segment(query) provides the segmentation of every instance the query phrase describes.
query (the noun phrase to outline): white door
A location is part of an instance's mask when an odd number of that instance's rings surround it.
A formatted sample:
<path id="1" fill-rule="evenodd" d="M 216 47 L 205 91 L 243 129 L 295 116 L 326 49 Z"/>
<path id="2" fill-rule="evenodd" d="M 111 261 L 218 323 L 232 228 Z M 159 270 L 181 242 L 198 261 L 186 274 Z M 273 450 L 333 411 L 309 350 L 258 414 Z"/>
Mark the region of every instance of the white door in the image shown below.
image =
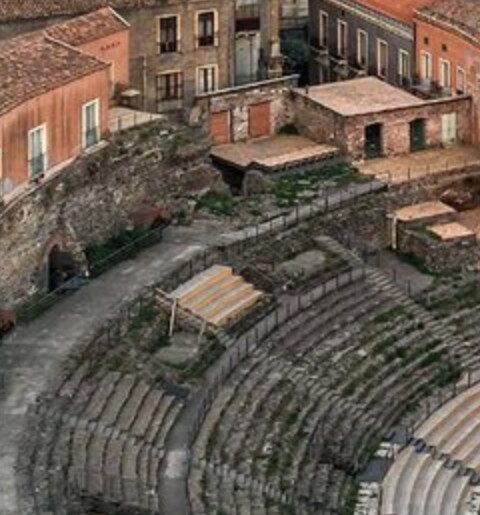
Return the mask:
<path id="1" fill-rule="evenodd" d="M 442 115 L 442 143 L 445 145 L 452 145 L 456 143 L 457 139 L 457 113 L 449 113 Z"/>

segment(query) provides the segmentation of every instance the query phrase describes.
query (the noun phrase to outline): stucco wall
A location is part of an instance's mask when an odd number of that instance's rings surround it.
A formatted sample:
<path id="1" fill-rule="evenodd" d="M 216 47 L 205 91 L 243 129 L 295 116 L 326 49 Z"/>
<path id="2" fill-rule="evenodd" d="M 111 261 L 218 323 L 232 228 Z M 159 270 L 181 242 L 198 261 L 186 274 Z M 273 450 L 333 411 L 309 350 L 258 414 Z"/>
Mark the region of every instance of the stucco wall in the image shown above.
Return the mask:
<path id="1" fill-rule="evenodd" d="M 3 156 L 3 172 L 7 190 L 28 180 L 27 148 L 28 142 L 28 131 L 42 124 L 46 124 L 48 163 L 49 167 L 55 166 L 69 159 L 81 151 L 82 127 L 82 107 L 86 102 L 96 99 L 100 100 L 100 133 L 104 134 L 108 126 L 109 71 L 107 67 L 99 71 L 32 99 L 0 117 L 0 146 Z"/>

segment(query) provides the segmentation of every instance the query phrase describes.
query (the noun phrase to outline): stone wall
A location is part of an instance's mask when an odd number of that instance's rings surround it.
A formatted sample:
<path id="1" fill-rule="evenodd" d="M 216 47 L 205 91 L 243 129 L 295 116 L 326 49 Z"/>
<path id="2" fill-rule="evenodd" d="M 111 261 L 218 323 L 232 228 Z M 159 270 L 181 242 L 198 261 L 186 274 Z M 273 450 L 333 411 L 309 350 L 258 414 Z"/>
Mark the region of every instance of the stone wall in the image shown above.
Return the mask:
<path id="1" fill-rule="evenodd" d="M 422 105 L 418 105 L 404 108 L 387 109 L 377 112 L 355 116 L 343 116 L 311 100 L 301 92 L 297 91 L 292 93 L 293 104 L 292 108 L 295 113 L 295 123 L 302 133 L 319 142 L 335 145 L 353 160 L 363 159 L 365 155 L 365 129 L 369 124 L 383 124 L 382 135 L 383 156 L 391 156 L 404 154 L 410 152 L 410 122 L 417 119 L 425 119 L 425 141 L 426 147 L 434 147 L 442 145 L 442 114 L 457 113 L 457 142 L 469 143 L 471 135 L 471 99 L 467 97 L 454 97 L 426 102 Z"/>
<path id="2" fill-rule="evenodd" d="M 398 231 L 398 251 L 407 255 L 413 256 L 423 263 L 430 270 L 436 272 L 448 272 L 455 271 L 471 267 L 477 264 L 480 259 L 480 248 L 475 237 L 471 237 L 449 241 L 442 241 L 429 232 L 424 228 L 418 227 L 411 227 L 401 226 Z"/>
<path id="3" fill-rule="evenodd" d="M 47 178 L 37 186 L 32 185 L 23 195 L 0 209 L 0 306 L 17 304 L 44 290 L 46 285 L 46 269 L 50 250 L 55 245 L 71 253 L 81 262 L 84 258 L 84 249 L 89 245 L 102 242 L 128 225 L 131 213 L 141 205 L 165 205 L 173 211 L 185 203 L 185 199 L 221 180 L 220 175 L 204 162 L 208 146 L 206 135 L 198 129 L 175 126 L 165 120 L 120 133 L 104 147 L 93 153 L 82 156 L 58 174 Z"/>
<path id="4" fill-rule="evenodd" d="M 292 108 L 294 112 L 294 118 L 297 128 L 308 137 L 319 143 L 326 143 L 338 146 L 343 153 L 347 153 L 347 147 L 344 139 L 345 121 L 346 120 L 333 111 L 317 103 L 313 102 L 306 96 L 293 92 L 292 95 Z"/>
<path id="5" fill-rule="evenodd" d="M 364 157 L 365 145 L 365 126 L 378 123 L 383 124 L 383 155 L 390 156 L 402 154 L 410 152 L 410 122 L 417 119 L 425 119 L 425 141 L 426 147 L 436 147 L 442 145 L 442 114 L 457 113 L 457 141 L 469 144 L 471 135 L 471 99 L 463 97 L 454 97 L 428 102 L 423 105 L 399 109 L 395 109 L 354 117 L 349 117 L 345 123 L 345 136 L 348 153 L 354 159 L 360 159 Z"/>
<path id="6" fill-rule="evenodd" d="M 270 125 L 272 134 L 276 133 L 280 128 L 293 121 L 293 113 L 291 99 L 291 86 L 297 82 L 297 75 L 278 79 L 267 80 L 251 85 L 235 87 L 200 96 L 196 100 L 190 116 L 191 122 L 196 123 L 201 121 L 208 126 L 210 113 L 229 112 L 230 133 L 233 141 L 241 141 L 249 138 L 249 106 L 266 102 L 270 102 Z"/>

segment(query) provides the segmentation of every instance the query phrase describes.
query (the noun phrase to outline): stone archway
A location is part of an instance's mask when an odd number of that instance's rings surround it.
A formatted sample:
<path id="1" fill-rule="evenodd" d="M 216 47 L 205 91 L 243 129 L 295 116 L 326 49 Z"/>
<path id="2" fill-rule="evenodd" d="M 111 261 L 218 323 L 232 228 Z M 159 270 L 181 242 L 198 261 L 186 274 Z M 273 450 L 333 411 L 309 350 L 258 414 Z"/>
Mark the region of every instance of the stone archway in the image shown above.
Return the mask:
<path id="1" fill-rule="evenodd" d="M 63 250 L 56 244 L 51 247 L 47 260 L 47 273 L 48 281 L 47 286 L 49 292 L 55 291 L 65 283 L 77 275 L 78 275 L 78 267 L 73 257 L 70 253 Z"/>

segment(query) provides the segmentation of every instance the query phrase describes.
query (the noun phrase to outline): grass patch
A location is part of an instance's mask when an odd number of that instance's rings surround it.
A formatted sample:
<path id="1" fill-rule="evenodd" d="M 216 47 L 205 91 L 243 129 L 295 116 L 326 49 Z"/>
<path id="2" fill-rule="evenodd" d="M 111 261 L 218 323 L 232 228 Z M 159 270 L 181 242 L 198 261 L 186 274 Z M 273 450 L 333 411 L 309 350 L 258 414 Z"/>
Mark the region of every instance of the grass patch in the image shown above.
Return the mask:
<path id="1" fill-rule="evenodd" d="M 373 321 L 374 324 L 384 324 L 392 321 L 400 317 L 406 316 L 407 314 L 405 307 L 401 305 L 399 305 L 381 313 L 374 318 Z"/>
<path id="2" fill-rule="evenodd" d="M 273 191 L 278 207 L 290 207 L 298 204 L 306 192 L 317 190 L 324 182 L 332 182 L 337 186 L 344 186 L 353 182 L 358 182 L 363 179 L 356 169 L 345 163 L 337 164 L 313 170 L 302 174 L 296 173 L 286 174 L 275 180 Z"/>
<path id="3" fill-rule="evenodd" d="M 354 482 L 350 484 L 350 485 L 346 492 L 345 496 L 342 510 L 340 515 L 353 515 L 354 513 L 358 498 L 359 487 L 358 483 Z"/>
<path id="4" fill-rule="evenodd" d="M 197 203 L 195 209 L 198 210 L 204 209 L 208 211 L 212 214 L 219 216 L 233 216 L 235 209 L 235 203 L 232 197 L 226 194 L 210 192 L 200 198 Z"/>
<path id="5" fill-rule="evenodd" d="M 154 322 L 157 317 L 159 313 L 155 302 L 153 299 L 142 305 L 138 312 L 130 321 L 127 332 L 132 333 L 136 332 L 148 325 Z"/>
<path id="6" fill-rule="evenodd" d="M 147 234 L 147 231 L 140 229 L 126 229 L 101 244 L 89 246 L 85 251 L 87 260 L 90 266 L 93 267 L 98 263 L 103 261 L 119 250 L 124 250 L 125 252 L 123 256 L 124 258 L 133 257 L 137 253 L 139 249 L 135 248 L 134 242 Z"/>

